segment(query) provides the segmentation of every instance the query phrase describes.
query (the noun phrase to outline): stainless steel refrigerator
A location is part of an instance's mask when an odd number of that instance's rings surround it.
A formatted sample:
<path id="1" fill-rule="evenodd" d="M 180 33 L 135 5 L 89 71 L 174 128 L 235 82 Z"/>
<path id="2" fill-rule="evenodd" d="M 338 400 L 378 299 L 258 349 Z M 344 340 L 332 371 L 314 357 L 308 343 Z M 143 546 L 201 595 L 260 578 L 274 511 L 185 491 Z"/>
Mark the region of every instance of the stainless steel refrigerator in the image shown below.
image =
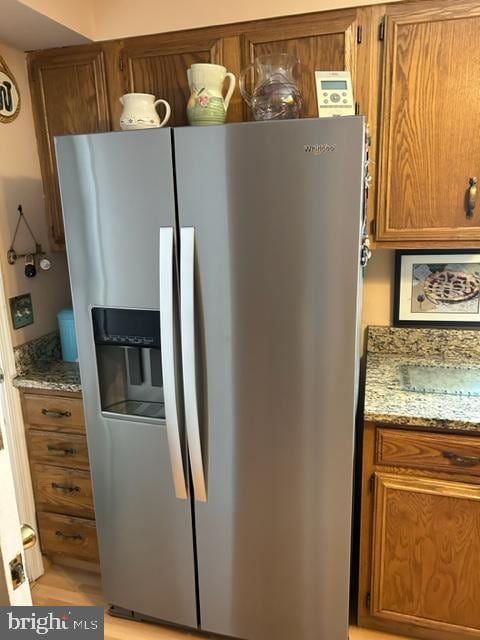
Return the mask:
<path id="1" fill-rule="evenodd" d="M 116 614 L 154 619 L 246 640 L 347 640 L 348 616 L 355 406 L 358 381 L 358 336 L 361 289 L 361 243 L 365 161 L 365 137 L 363 117 L 336 118 L 153 130 L 60 137 L 56 143 L 92 474 L 104 594 Z"/>

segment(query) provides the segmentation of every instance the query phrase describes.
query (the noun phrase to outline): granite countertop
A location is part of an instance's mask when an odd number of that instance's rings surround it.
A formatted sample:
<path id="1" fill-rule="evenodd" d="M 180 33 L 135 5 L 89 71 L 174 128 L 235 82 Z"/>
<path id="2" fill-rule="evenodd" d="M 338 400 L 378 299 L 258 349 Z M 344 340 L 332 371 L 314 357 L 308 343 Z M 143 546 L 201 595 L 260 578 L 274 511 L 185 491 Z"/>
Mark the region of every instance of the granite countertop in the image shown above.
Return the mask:
<path id="1" fill-rule="evenodd" d="M 478 369 L 480 378 L 480 333 L 472 330 L 400 329 L 370 327 L 367 357 L 364 416 L 366 421 L 452 431 L 475 432 L 480 434 L 480 396 L 455 395 L 402 390 L 399 367 L 403 365 L 413 365 L 467 367 L 471 369 Z"/>
<path id="2" fill-rule="evenodd" d="M 14 348 L 14 351 L 17 373 L 13 380 L 14 386 L 21 388 L 56 390 L 70 392 L 81 392 L 81 384 L 78 362 L 66 362 L 61 359 L 60 341 L 58 332 L 53 332 Z"/>
<path id="3" fill-rule="evenodd" d="M 82 392 L 78 362 L 66 362 L 59 360 L 56 361 L 38 361 L 34 363 L 27 369 L 16 376 L 13 380 L 14 386 L 21 388 L 56 390 L 71 392 Z"/>

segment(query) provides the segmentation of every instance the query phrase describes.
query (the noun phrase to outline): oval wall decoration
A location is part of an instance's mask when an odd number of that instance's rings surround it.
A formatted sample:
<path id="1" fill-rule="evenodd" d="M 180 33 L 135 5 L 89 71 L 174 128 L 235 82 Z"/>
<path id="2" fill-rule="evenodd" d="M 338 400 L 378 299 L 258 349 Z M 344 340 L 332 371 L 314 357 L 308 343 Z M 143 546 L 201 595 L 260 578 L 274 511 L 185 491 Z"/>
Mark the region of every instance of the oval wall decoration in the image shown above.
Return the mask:
<path id="1" fill-rule="evenodd" d="M 8 123 L 13 121 L 18 115 L 20 111 L 20 95 L 16 81 L 2 57 L 0 55 L 0 123 Z"/>

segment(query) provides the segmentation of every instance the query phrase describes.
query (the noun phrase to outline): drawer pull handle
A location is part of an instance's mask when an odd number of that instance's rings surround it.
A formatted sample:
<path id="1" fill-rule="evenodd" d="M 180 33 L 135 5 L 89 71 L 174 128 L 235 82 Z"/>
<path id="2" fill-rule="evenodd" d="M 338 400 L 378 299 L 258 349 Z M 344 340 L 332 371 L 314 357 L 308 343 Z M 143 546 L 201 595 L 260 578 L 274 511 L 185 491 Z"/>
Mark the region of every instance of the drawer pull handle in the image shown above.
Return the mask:
<path id="1" fill-rule="evenodd" d="M 44 408 L 43 410 L 42 408 L 42 414 L 47 417 L 54 418 L 59 418 L 68 417 L 72 416 L 70 411 L 65 411 L 49 410 Z"/>
<path id="2" fill-rule="evenodd" d="M 48 452 L 49 451 L 54 453 L 54 455 L 58 454 L 66 456 L 72 456 L 76 454 L 77 450 L 73 448 L 65 448 L 59 447 L 52 445 L 47 445 Z"/>
<path id="3" fill-rule="evenodd" d="M 63 540 L 83 540 L 83 536 L 80 534 L 66 534 L 58 530 L 54 534 Z"/>
<path id="4" fill-rule="evenodd" d="M 443 451 L 442 453 L 443 457 L 449 460 L 454 464 L 461 466 L 470 467 L 475 466 L 480 464 L 480 457 L 476 456 L 469 456 L 459 455 L 449 451 Z"/>
<path id="5" fill-rule="evenodd" d="M 80 487 L 73 485 L 64 485 L 54 482 L 51 483 L 52 488 L 61 491 L 65 493 L 71 493 L 78 492 L 80 491 Z"/>
<path id="6" fill-rule="evenodd" d="M 471 177 L 469 180 L 468 198 L 467 213 L 467 218 L 471 219 L 473 217 L 476 205 L 477 199 L 477 183 L 478 181 L 476 177 Z"/>

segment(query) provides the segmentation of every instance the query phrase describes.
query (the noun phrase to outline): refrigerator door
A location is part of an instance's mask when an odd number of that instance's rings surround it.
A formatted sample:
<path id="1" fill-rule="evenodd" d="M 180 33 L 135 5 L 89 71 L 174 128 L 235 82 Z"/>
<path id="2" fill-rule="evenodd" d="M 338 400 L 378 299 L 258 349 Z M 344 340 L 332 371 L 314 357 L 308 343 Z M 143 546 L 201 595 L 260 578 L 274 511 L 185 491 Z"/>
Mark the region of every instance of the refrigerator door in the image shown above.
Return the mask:
<path id="1" fill-rule="evenodd" d="M 113 605 L 182 625 L 196 627 L 197 620 L 191 504 L 186 495 L 185 459 L 170 457 L 169 449 L 176 450 L 181 439 L 170 438 L 165 420 L 142 417 L 135 418 L 102 411 L 96 360 L 103 356 L 102 393 L 107 397 L 117 388 L 125 362 L 121 350 L 142 356 L 131 360 L 138 367 L 148 361 L 148 347 L 94 344 L 91 307 L 159 310 L 160 227 L 170 229 L 163 237 L 171 251 L 174 239 L 175 211 L 171 153 L 171 134 L 168 129 L 65 137 L 56 141 L 76 327 L 100 551 L 104 597 Z M 174 366 L 175 345 L 165 343 L 165 338 L 174 341 L 172 299 L 169 307 L 162 321 L 164 330 L 160 342 L 165 351 L 162 377 L 157 364 L 155 393 L 157 401 L 162 396 L 158 380 L 163 379 L 165 398 L 179 398 L 172 384 L 178 383 Z M 162 271 L 162 278 L 175 277 L 171 253 Z M 137 370 L 135 382 L 132 369 L 129 373 L 129 384 L 141 387 L 142 376 Z M 123 330 L 105 326 L 105 339 L 116 340 L 115 334 Z M 127 312 L 119 312 L 117 317 L 129 319 Z M 176 419 L 177 407 L 170 406 L 170 411 Z M 176 288 L 170 281 L 170 297 Z M 107 383 L 112 374 L 111 389 Z"/>
<path id="2" fill-rule="evenodd" d="M 195 352 L 183 364 L 196 370 L 184 375 L 184 382 L 196 381 L 196 394 L 185 388 L 187 422 L 187 433 L 195 435 L 197 411 L 202 454 L 192 461 L 192 475 L 198 474 L 199 495 L 195 501 L 201 629 L 250 640 L 347 640 L 348 618 L 355 402 L 358 379 L 358 332 L 360 285 L 360 237 L 364 148 L 364 121 L 360 116 L 327 119 L 245 124 L 174 130 L 181 252 L 194 250 L 193 275 L 181 272 L 181 282 L 192 276 L 196 302 L 194 314 L 187 301 L 182 306 L 182 323 L 195 337 Z M 185 253 L 180 258 L 181 269 L 193 263 Z"/>

